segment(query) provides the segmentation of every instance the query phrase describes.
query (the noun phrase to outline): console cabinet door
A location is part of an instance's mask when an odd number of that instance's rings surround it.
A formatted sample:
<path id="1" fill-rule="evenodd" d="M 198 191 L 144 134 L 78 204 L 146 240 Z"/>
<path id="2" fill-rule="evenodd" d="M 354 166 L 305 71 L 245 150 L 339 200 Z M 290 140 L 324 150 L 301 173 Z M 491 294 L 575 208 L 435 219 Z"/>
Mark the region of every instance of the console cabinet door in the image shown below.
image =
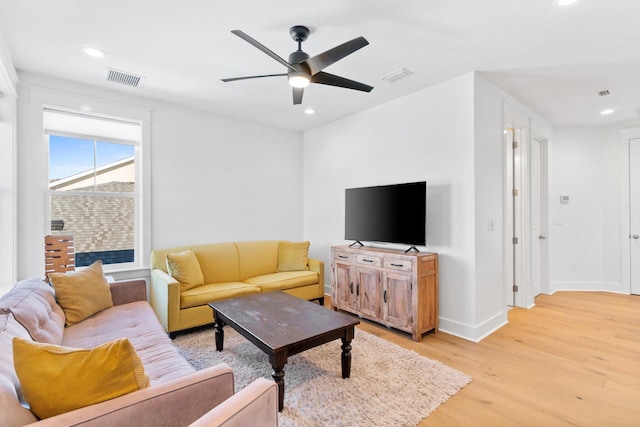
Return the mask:
<path id="1" fill-rule="evenodd" d="M 359 312 L 366 316 L 381 319 L 383 318 L 383 306 L 382 297 L 383 293 L 382 274 L 380 270 L 357 267 L 357 280 L 356 278 L 357 287 L 356 291 L 358 299 L 358 306 Z"/>
<path id="2" fill-rule="evenodd" d="M 357 311 L 356 286 L 352 277 L 352 265 L 336 262 L 334 264 L 334 286 L 333 305 L 341 309 Z"/>
<path id="3" fill-rule="evenodd" d="M 412 276 L 410 275 L 387 272 L 385 275 L 385 283 L 383 296 L 385 311 L 384 316 L 389 325 L 404 330 L 411 330 L 412 320 Z"/>

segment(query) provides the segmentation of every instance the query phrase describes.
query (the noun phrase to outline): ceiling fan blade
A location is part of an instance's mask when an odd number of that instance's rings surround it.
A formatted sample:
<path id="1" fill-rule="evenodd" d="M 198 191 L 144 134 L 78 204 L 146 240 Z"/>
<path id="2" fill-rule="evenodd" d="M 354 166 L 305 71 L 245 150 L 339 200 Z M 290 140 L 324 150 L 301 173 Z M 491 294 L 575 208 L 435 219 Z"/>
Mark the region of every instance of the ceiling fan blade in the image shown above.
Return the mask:
<path id="1" fill-rule="evenodd" d="M 303 88 L 295 88 L 294 86 L 293 91 L 293 103 L 294 105 L 298 105 L 302 103 L 302 101 L 304 90 Z"/>
<path id="2" fill-rule="evenodd" d="M 245 33 L 240 30 L 232 30 L 231 32 L 249 43 L 260 50 L 280 63 L 286 67 L 292 70 L 297 71 L 294 67 L 285 60 L 269 49 Z"/>
<path id="3" fill-rule="evenodd" d="M 230 78 L 220 79 L 224 82 L 228 82 L 240 80 L 251 79 L 268 77 L 283 76 L 287 76 L 287 74 L 285 73 L 282 73 L 278 74 L 274 74 L 262 75 L 250 76 L 242 77 Z"/>
<path id="4" fill-rule="evenodd" d="M 369 92 L 374 88 L 371 86 L 342 77 L 324 72 L 319 72 L 311 77 L 310 81 L 313 83 L 323 84 L 345 88 L 367 92 Z"/>
<path id="5" fill-rule="evenodd" d="M 363 36 L 356 38 L 303 61 L 309 68 L 312 75 L 314 75 L 330 65 L 369 44 L 369 43 Z"/>

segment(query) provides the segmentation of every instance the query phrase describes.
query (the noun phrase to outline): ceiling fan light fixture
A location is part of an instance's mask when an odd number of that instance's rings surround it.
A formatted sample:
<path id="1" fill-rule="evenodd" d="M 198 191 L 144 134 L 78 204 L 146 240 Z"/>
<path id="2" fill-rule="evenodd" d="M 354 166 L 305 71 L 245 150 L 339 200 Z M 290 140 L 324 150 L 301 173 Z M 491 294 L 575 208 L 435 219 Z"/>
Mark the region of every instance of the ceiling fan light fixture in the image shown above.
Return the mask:
<path id="1" fill-rule="evenodd" d="M 308 86 L 310 82 L 308 75 L 302 71 L 291 71 L 288 75 L 288 80 L 291 87 L 298 88 L 304 88 Z"/>

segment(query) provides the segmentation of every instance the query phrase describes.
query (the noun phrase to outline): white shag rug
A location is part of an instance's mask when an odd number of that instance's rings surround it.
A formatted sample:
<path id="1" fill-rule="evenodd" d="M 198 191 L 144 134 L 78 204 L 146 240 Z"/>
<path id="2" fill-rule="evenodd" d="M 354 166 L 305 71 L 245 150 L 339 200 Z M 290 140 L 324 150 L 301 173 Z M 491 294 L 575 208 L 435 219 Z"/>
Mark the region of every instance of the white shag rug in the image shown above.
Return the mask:
<path id="1" fill-rule="evenodd" d="M 437 361 L 432 360 L 356 328 L 355 337 L 352 343 L 352 362 L 350 379 L 341 379 L 340 339 L 290 357 L 284 368 L 285 391 L 284 408 L 279 415 L 279 427 L 294 427 L 329 426 L 333 427 L 362 426 L 414 426 L 471 381 L 470 377 Z M 173 341 L 185 358 L 198 370 L 224 362 L 233 368 L 236 393 L 258 377 L 272 379 L 271 370 L 267 355 L 231 328 L 225 326 L 224 351 L 216 352 L 213 328 L 178 335 Z"/>

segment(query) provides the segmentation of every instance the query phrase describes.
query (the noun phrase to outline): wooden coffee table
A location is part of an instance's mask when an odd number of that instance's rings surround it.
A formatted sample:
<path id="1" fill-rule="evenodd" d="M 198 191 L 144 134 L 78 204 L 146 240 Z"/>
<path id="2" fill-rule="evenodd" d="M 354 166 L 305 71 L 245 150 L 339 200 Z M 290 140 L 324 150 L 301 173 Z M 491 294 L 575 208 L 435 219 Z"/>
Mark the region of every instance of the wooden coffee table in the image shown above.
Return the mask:
<path id="1" fill-rule="evenodd" d="M 283 409 L 285 387 L 284 376 L 284 366 L 287 362 L 288 357 L 339 338 L 342 342 L 341 365 L 343 378 L 349 378 L 351 365 L 351 342 L 354 336 L 354 327 L 361 322 L 356 318 L 330 310 L 311 302 L 280 292 L 263 293 L 213 302 L 208 305 L 214 310 L 216 351 L 223 351 L 224 332 L 223 327 L 227 324 L 267 354 L 273 370 L 272 377 L 278 385 L 279 399 L 279 411 Z"/>

